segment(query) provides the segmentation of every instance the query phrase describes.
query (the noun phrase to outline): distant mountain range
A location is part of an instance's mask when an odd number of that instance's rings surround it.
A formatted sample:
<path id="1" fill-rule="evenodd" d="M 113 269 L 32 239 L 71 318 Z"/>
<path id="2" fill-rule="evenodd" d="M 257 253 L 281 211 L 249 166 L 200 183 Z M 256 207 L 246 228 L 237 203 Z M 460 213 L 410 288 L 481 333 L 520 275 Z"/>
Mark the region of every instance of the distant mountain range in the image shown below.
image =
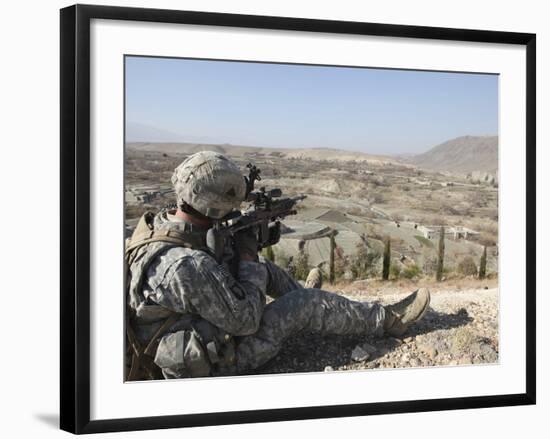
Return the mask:
<path id="1" fill-rule="evenodd" d="M 360 152 L 325 148 L 279 148 L 247 146 L 227 144 L 156 142 L 127 142 L 127 148 L 144 151 L 155 151 L 170 154 L 191 154 L 199 151 L 210 150 L 234 156 L 245 156 L 251 154 L 258 154 L 276 155 L 283 158 L 295 158 L 319 160 L 368 162 L 372 164 L 401 163 L 429 170 L 450 172 L 456 174 L 465 174 L 480 173 L 496 175 L 498 168 L 498 136 L 463 136 L 445 142 L 432 148 L 426 152 L 418 155 L 404 154 L 391 157 Z"/>
<path id="2" fill-rule="evenodd" d="M 425 153 L 406 158 L 405 161 L 421 168 L 433 170 L 464 174 L 475 172 L 482 172 L 496 174 L 498 169 L 498 136 L 463 136 L 445 142 L 434 147 Z"/>
<path id="3" fill-rule="evenodd" d="M 289 159 L 296 158 L 318 160 L 343 161 L 351 161 L 368 162 L 374 164 L 393 163 L 397 163 L 397 159 L 390 157 L 360 152 L 326 148 L 279 148 L 248 146 L 225 144 L 189 143 L 133 142 L 128 142 L 127 147 L 134 150 L 149 151 L 154 151 L 169 154 L 192 154 L 196 152 L 207 150 L 234 156 L 245 156 L 251 154 L 261 154 L 277 156 Z"/>

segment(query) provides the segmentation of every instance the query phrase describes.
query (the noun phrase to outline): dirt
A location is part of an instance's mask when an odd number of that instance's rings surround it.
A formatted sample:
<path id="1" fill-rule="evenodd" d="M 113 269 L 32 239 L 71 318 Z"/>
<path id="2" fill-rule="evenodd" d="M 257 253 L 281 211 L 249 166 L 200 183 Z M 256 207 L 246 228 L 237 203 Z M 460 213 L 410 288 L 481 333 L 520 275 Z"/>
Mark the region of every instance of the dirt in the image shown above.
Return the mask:
<path id="1" fill-rule="evenodd" d="M 498 288 L 477 289 L 432 291 L 430 308 L 422 320 L 409 328 L 403 336 L 398 338 L 391 337 L 375 338 L 370 336 L 362 337 L 334 336 L 323 337 L 313 334 L 300 334 L 286 341 L 279 355 L 257 372 L 267 374 L 277 373 L 333 371 L 382 368 L 400 368 L 498 363 Z M 364 291 L 355 291 L 354 294 L 346 293 L 346 297 L 356 300 L 375 300 L 386 305 L 404 298 L 406 293 L 380 293 L 372 296 Z"/>
<path id="2" fill-rule="evenodd" d="M 463 364 L 493 363 L 498 361 L 498 319 L 497 264 L 498 248 L 493 245 L 498 240 L 498 189 L 491 185 L 473 184 L 467 177 L 423 170 L 399 163 L 366 156 L 336 160 L 332 151 L 266 150 L 219 146 L 219 150 L 230 154 L 243 170 L 250 160 L 262 169 L 263 183 L 268 187 L 280 187 L 285 195 L 307 194 L 308 198 L 299 205 L 299 213 L 306 219 L 313 209 L 331 209 L 353 217 L 354 229 L 365 226 L 368 239 L 374 247 L 388 236 L 392 237 L 392 259 L 404 265 L 414 261 L 424 272 L 416 282 L 430 288 L 433 294 L 431 308 L 423 320 L 414 326 L 402 338 L 342 337 L 321 337 L 310 334 L 300 334 L 286 342 L 279 356 L 266 365 L 259 373 L 299 372 L 377 368 L 440 366 Z M 169 182 L 174 168 L 192 151 L 205 149 L 205 145 L 192 145 L 186 150 L 179 145 L 163 146 L 135 145 L 126 149 L 126 186 L 146 184 L 162 186 Z M 476 242 L 447 242 L 445 264 L 447 270 L 444 284 L 425 282 L 432 274 L 425 265 L 426 258 L 435 257 L 435 248 L 419 242 L 414 224 L 426 225 L 441 224 L 466 226 L 480 232 Z M 337 286 L 332 290 L 352 299 L 393 303 L 415 289 L 404 276 L 394 281 L 384 282 L 368 280 Z M 483 244 L 488 246 L 488 273 L 493 278 L 482 283 L 466 279 L 456 270 L 457 263 L 466 255 L 479 262 Z M 167 200 L 161 197 L 152 201 L 151 205 L 127 206 L 126 219 L 137 219 L 145 209 L 157 209 L 167 204 Z M 339 224 L 323 223 L 335 228 Z"/>

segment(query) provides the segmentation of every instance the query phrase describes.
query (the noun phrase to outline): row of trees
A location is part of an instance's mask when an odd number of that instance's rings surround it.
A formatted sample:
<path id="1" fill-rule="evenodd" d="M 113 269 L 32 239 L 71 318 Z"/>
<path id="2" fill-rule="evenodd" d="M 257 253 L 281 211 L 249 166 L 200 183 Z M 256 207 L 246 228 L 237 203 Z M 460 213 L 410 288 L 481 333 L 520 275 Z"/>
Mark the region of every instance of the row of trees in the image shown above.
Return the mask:
<path id="1" fill-rule="evenodd" d="M 353 279 L 364 279 L 380 276 L 380 258 L 382 267 L 381 274 L 383 280 L 401 277 L 411 279 L 423 274 L 434 274 L 437 281 L 442 281 L 446 272 L 445 267 L 445 230 L 441 227 L 437 251 L 437 259 L 430 260 L 425 262 L 424 270 L 416 264 L 407 265 L 392 263 L 391 252 L 391 237 L 386 237 L 384 241 L 384 248 L 382 254 L 375 250 L 368 247 L 364 241 L 358 245 L 355 255 L 351 256 L 344 255 L 343 250 L 336 245 L 334 236 L 330 236 L 331 244 L 328 264 L 323 266 L 327 280 L 331 283 L 338 279 L 346 278 Z M 311 268 L 307 251 L 302 249 L 295 257 L 288 257 L 280 251 L 274 251 L 273 247 L 269 247 L 263 250 L 264 257 L 273 261 L 283 268 L 288 269 L 296 279 L 305 280 Z M 462 275 L 469 276 L 476 276 L 480 279 L 486 278 L 487 262 L 487 249 L 485 245 L 479 261 L 479 268 L 473 258 L 468 256 L 459 262 L 456 271 Z"/>
<path id="2" fill-rule="evenodd" d="M 484 279 L 486 276 L 487 260 L 487 246 L 484 246 L 479 265 L 479 271 L 472 257 L 465 257 L 458 265 L 457 269 L 459 273 L 470 276 L 473 275 L 477 275 L 480 279 Z M 438 244 L 438 252 L 435 276 L 437 281 L 442 281 L 444 274 L 445 246 L 445 228 L 441 226 Z M 383 280 L 388 280 L 390 275 L 391 253 L 391 239 L 387 236 L 385 243 L 383 264 L 382 267 L 382 276 Z M 417 266 L 419 272 L 421 271 Z M 406 275 L 405 277 L 410 277 Z"/>

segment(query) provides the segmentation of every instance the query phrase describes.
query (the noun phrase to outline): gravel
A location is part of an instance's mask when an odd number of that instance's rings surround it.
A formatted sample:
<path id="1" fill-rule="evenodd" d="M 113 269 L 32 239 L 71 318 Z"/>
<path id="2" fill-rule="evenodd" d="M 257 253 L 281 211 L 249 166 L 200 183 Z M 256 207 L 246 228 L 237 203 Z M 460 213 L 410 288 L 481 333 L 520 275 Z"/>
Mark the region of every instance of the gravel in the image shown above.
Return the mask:
<path id="1" fill-rule="evenodd" d="M 438 291 L 432 292 L 430 308 L 423 319 L 412 327 L 400 338 L 390 337 L 376 338 L 372 337 L 330 336 L 321 337 L 315 334 L 301 333 L 287 340 L 278 356 L 256 372 L 261 374 L 334 371 L 381 368 L 393 368 L 485 364 L 498 362 L 498 289 L 474 289 L 458 291 Z M 406 294 L 383 294 L 370 299 L 386 304 L 395 302 L 403 298 Z M 345 295 L 351 299 L 370 300 L 364 291 L 353 295 Z"/>

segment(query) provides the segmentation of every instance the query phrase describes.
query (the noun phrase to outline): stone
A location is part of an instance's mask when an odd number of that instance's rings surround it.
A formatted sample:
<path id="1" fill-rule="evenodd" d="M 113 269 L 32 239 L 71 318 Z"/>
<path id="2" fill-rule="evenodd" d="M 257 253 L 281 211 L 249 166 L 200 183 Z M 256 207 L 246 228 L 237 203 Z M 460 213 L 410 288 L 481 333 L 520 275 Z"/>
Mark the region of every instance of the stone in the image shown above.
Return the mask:
<path id="1" fill-rule="evenodd" d="M 423 351 L 429 358 L 433 360 L 437 355 L 438 353 L 437 349 L 434 346 L 430 345 L 423 345 L 421 346 L 420 347 L 421 351 Z"/>
<path id="2" fill-rule="evenodd" d="M 360 362 L 368 360 L 370 356 L 370 354 L 364 350 L 361 346 L 357 345 L 353 350 L 351 355 L 351 359 L 356 362 Z"/>
<path id="3" fill-rule="evenodd" d="M 378 351 L 377 347 L 367 343 L 362 343 L 364 344 L 360 345 L 361 349 L 362 349 L 370 355 L 371 355 L 377 352 Z"/>
<path id="4" fill-rule="evenodd" d="M 329 365 L 330 366 L 326 366 L 324 369 L 324 372 L 330 372 L 334 371 L 333 367 Z"/>

